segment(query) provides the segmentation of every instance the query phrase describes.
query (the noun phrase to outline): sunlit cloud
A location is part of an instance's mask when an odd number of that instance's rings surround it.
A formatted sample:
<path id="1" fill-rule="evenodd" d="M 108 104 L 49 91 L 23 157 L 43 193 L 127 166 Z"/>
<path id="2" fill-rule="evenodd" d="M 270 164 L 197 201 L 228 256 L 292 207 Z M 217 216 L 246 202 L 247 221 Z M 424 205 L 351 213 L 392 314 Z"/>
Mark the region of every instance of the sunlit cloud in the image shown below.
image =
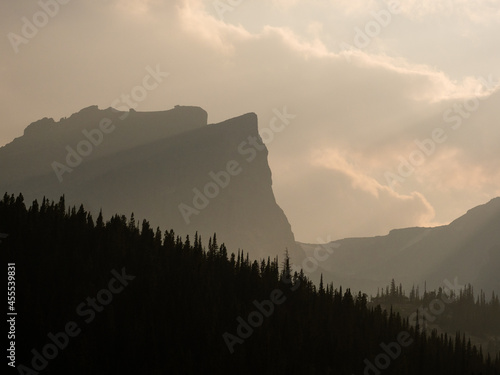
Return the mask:
<path id="1" fill-rule="evenodd" d="M 452 220 L 461 212 L 499 194 L 498 125 L 500 58 L 496 53 L 500 24 L 491 21 L 499 18 L 498 1 L 443 1 L 400 1 L 401 12 L 394 14 L 389 25 L 374 37 L 369 47 L 343 51 L 338 47 L 341 42 L 353 43 L 353 36 L 374 18 L 373 13 L 387 8 L 390 1 L 304 0 L 244 1 L 221 18 L 214 9 L 212 1 L 194 0 L 105 1 L 94 1 L 67 5 L 59 16 L 16 55 L 7 43 L 0 59 L 2 86 L 1 95 L 6 122 L 0 135 L 2 145 L 21 135 L 28 123 L 44 117 L 65 117 L 92 103 L 106 109 L 113 100 L 131 89 L 143 73 L 145 66 L 158 64 L 171 73 L 167 83 L 149 96 L 139 110 L 163 110 L 178 104 L 203 106 L 212 123 L 249 112 L 257 112 L 261 129 L 267 125 L 273 109 L 285 106 L 298 117 L 268 145 L 276 199 L 286 213 L 299 240 L 308 241 L 329 233 L 333 236 L 382 234 L 395 227 L 441 223 Z M 445 128 L 449 138 L 394 190 L 387 186 L 383 173 L 397 168 L 401 156 L 405 158 L 416 148 L 414 140 L 428 138 L 435 127 Z M 443 113 L 466 99 L 481 98 L 479 106 L 457 131 L 450 130 L 451 125 L 443 120 Z M 1 14 L 4 34 L 12 30 L 20 32 L 20 17 L 29 16 L 38 9 L 13 4 L 11 14 Z M 485 87 L 490 75 L 496 85 Z M 480 45 L 484 55 L 475 56 Z"/>
<path id="2" fill-rule="evenodd" d="M 361 165 L 365 164 L 362 157 L 352 152 L 342 151 L 331 149 L 315 151 L 310 159 L 313 166 L 320 166 L 330 170 L 336 171 L 346 176 L 351 182 L 353 189 L 361 190 L 366 192 L 378 199 L 392 199 L 395 201 L 401 201 L 405 202 L 417 200 L 425 207 L 418 220 L 419 225 L 428 225 L 434 217 L 434 209 L 421 193 L 413 192 L 407 195 L 398 193 L 387 186 L 383 185 L 363 171 L 363 167 Z"/>
<path id="3" fill-rule="evenodd" d="M 455 16 L 466 18 L 474 22 L 483 22 L 500 18 L 500 11 L 499 7 L 500 3 L 498 0 L 477 0 L 475 1 L 461 0 L 450 1 L 446 0 L 409 0 L 407 1 L 401 1 L 400 9 L 406 16 L 420 19 L 430 15 L 437 15 L 448 18 Z"/>

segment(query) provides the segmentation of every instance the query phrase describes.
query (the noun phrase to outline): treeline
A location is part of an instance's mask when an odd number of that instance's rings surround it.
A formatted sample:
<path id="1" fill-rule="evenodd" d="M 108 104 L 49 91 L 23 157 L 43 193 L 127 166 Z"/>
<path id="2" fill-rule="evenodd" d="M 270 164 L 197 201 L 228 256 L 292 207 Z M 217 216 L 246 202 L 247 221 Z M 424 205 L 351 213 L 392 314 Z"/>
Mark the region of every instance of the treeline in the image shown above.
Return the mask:
<path id="1" fill-rule="evenodd" d="M 0 204 L 0 233 L 9 234 L 0 245 L 5 262 L 16 262 L 16 374 L 213 374 L 426 374 L 500 374 L 500 357 L 485 357 L 480 349 L 467 344 L 465 339 L 425 333 L 395 312 L 367 307 L 367 295 L 321 283 L 317 288 L 301 270 L 293 271 L 286 254 L 281 262 L 277 259 L 251 260 L 244 252 L 231 253 L 213 236 L 205 247 L 200 236 L 181 238 L 171 230 L 164 232 L 151 228 L 149 222 L 136 223 L 134 218 L 116 215 L 106 222 L 100 214 L 95 220 L 83 207 L 67 208 L 62 197 L 59 202 L 34 202 L 27 208 L 22 197 L 5 195 Z"/>
<path id="2" fill-rule="evenodd" d="M 484 350 L 497 353 L 500 349 L 500 303 L 499 296 L 493 292 L 488 297 L 482 290 L 475 296 L 473 285 L 468 284 L 454 290 L 451 283 L 449 287 L 441 287 L 436 290 L 427 291 L 427 287 L 421 292 L 419 287 L 413 286 L 408 295 L 401 285 L 397 285 L 393 278 L 391 284 L 379 290 L 376 296 L 371 299 L 372 304 L 380 304 L 384 306 L 390 306 L 402 313 L 414 313 L 420 309 L 420 323 L 433 327 L 439 327 L 443 332 L 453 333 L 460 331 L 465 332 L 488 343 Z M 438 301 L 435 305 L 432 301 Z M 447 303 L 439 303 L 443 300 Z"/>

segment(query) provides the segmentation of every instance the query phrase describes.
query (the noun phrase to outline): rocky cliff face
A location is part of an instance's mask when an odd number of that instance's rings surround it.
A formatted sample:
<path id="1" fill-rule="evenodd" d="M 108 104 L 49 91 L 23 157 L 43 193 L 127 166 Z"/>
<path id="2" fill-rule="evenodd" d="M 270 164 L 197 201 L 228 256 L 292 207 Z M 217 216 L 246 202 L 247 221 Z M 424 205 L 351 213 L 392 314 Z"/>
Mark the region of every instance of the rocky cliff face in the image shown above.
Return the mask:
<path id="1" fill-rule="evenodd" d="M 287 247 L 293 255 L 297 248 L 291 228 L 283 212 L 276 203 L 272 189 L 271 173 L 267 161 L 267 151 L 258 134 L 256 114 L 248 114 L 217 124 L 207 125 L 207 112 L 197 107 L 177 107 L 169 111 L 153 112 L 119 112 L 111 108 L 100 110 L 93 105 L 59 122 L 45 118 L 28 126 L 23 136 L 0 149 L 0 164 L 2 168 L 0 179 L 0 191 L 17 194 L 21 191 L 28 201 L 45 197 L 56 200 L 64 193 L 68 204 L 77 205 L 82 203 L 96 214 L 102 209 L 105 217 L 118 213 L 128 216 L 133 212 L 137 222 L 144 218 L 162 229 L 172 229 L 179 234 L 193 236 L 197 230 L 206 241 L 216 231 L 219 242 L 225 242 L 231 253 L 240 248 L 254 257 L 282 255 Z"/>

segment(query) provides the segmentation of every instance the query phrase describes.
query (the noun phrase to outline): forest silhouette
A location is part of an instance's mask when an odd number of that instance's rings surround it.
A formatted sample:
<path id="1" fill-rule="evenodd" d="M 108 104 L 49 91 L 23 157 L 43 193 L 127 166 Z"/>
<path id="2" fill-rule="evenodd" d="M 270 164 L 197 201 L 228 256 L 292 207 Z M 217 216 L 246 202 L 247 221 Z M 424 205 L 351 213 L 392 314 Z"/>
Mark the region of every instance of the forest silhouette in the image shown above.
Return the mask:
<path id="1" fill-rule="evenodd" d="M 23 197 L 5 194 L 0 203 L 0 232 L 8 234 L 0 245 L 4 257 L 16 264 L 18 327 L 17 356 L 18 373 L 34 375 L 33 361 L 38 352 L 38 365 L 46 361 L 42 374 L 116 374 L 120 373 L 171 374 L 380 374 L 500 374 L 500 356 L 486 355 L 459 332 L 454 336 L 425 331 L 397 313 L 383 309 L 379 305 L 369 308 L 366 294 L 330 284 L 317 286 L 300 270 L 293 270 L 283 248 L 284 258 L 251 260 L 243 250 L 226 248 L 214 234 L 206 247 L 199 236 L 180 238 L 171 230 L 153 229 L 145 219 L 139 225 L 134 218 L 116 214 L 106 222 L 101 214 L 95 219 L 82 207 L 66 207 L 64 196 L 57 203 L 45 199 L 40 203 L 36 201 L 27 207 Z M 237 337 L 239 324 L 250 321 L 250 313 L 257 310 L 255 302 L 269 300 L 271 293 L 276 290 L 281 293 L 281 303 L 252 327 L 252 333 L 230 350 L 224 335 L 229 333 Z M 94 319 L 86 319 L 77 312 L 82 301 L 106 295 L 100 291 L 119 285 L 109 281 L 123 274 L 130 281 L 110 300 L 101 298 Z M 52 359 L 45 358 L 43 348 L 72 321 L 82 332 L 67 339 L 67 345 Z M 398 352 L 390 349 L 404 335 L 406 345 Z"/>

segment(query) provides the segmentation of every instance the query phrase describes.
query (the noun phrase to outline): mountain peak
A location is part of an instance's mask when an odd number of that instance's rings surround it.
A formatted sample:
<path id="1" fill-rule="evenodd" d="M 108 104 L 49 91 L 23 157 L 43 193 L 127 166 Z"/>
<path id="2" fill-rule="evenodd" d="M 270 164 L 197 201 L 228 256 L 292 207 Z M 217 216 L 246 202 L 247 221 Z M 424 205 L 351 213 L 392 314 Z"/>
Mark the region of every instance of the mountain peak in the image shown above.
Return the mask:
<path id="1" fill-rule="evenodd" d="M 500 215 L 500 196 L 492 199 L 488 202 L 475 207 L 470 209 L 463 215 L 450 223 L 450 226 L 457 225 L 461 225 L 468 228 L 472 229 L 480 226 L 484 224 L 484 222 L 491 220 L 492 217 Z"/>
<path id="2" fill-rule="evenodd" d="M 78 113 L 82 114 L 86 113 L 99 111 L 98 105 L 91 105 L 89 106 L 84 108 L 79 111 Z"/>
<path id="3" fill-rule="evenodd" d="M 142 112 L 133 110 L 121 111 L 110 107 L 103 110 L 94 105 L 85 108 L 56 124 L 53 119 L 43 119 L 31 125 L 27 132 L 38 132 L 36 137 L 23 137 L 0 150 L 0 164 L 4 168 L 0 190 L 17 194 L 21 191 L 28 201 L 45 197 L 56 200 L 64 193 L 67 204 L 76 205 L 84 203 L 96 216 L 102 208 L 104 215 L 135 213 L 136 217 L 147 218 L 156 226 L 173 230 L 180 235 L 192 235 L 196 232 L 207 239 L 215 233 L 234 252 L 240 247 L 255 257 L 266 257 L 281 254 L 288 248 L 291 254 L 297 249 L 291 227 L 281 208 L 277 205 L 272 188 L 271 172 L 267 160 L 268 151 L 258 134 L 257 114 L 249 113 L 215 124 L 207 124 L 208 113 L 200 107 L 178 106 L 165 111 Z"/>
<path id="4" fill-rule="evenodd" d="M 42 119 L 34 122 L 29 125 L 29 126 L 25 128 L 24 132 L 24 136 L 30 136 L 37 135 L 45 133 L 51 129 L 55 124 L 55 122 L 53 118 L 48 118 L 46 117 Z"/>

